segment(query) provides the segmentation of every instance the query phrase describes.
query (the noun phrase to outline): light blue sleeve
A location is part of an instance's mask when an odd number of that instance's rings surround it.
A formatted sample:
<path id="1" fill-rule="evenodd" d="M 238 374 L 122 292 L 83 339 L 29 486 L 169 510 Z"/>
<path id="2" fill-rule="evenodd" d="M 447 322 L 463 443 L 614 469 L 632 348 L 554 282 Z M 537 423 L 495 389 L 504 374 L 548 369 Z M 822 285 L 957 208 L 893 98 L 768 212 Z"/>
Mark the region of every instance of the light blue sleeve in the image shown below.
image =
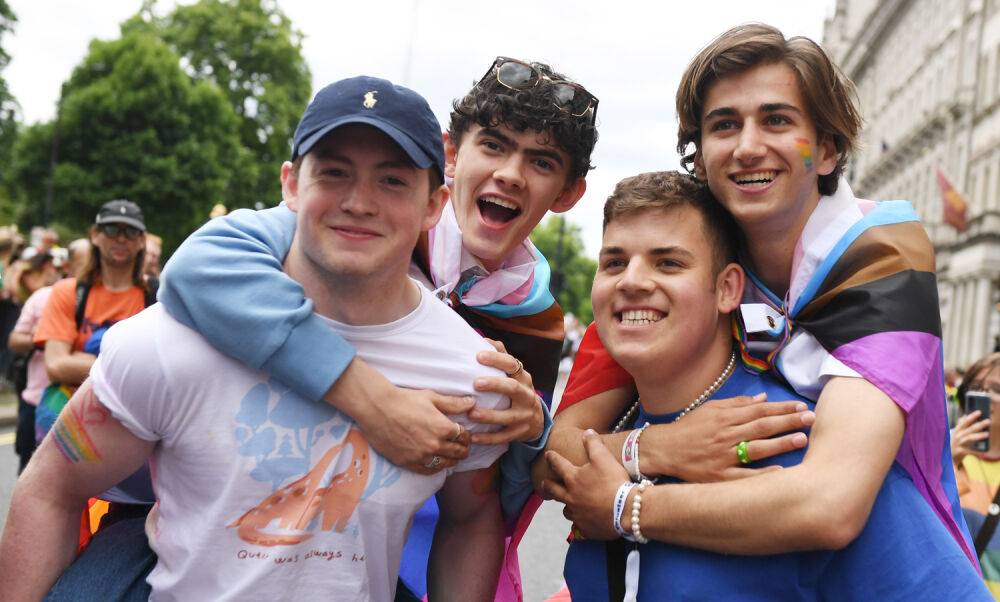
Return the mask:
<path id="1" fill-rule="evenodd" d="M 211 220 L 194 233 L 175 251 L 163 271 L 158 297 L 172 317 L 202 334 L 215 348 L 253 368 L 267 372 L 307 399 L 320 400 L 356 355 L 353 347 L 314 315 L 312 302 L 306 298 L 302 286 L 282 272 L 283 261 L 291 246 L 295 230 L 295 214 L 282 205 L 262 211 L 237 210 L 224 217 Z"/>
<path id="2" fill-rule="evenodd" d="M 542 435 L 537 440 L 526 442 L 515 442 L 510 444 L 506 453 L 502 456 L 500 466 L 500 501 L 505 520 L 509 520 L 518 515 L 533 490 L 531 475 L 531 463 L 544 448 L 553 425 L 549 409 L 546 404 L 541 403 L 544 419 L 544 426 Z"/>

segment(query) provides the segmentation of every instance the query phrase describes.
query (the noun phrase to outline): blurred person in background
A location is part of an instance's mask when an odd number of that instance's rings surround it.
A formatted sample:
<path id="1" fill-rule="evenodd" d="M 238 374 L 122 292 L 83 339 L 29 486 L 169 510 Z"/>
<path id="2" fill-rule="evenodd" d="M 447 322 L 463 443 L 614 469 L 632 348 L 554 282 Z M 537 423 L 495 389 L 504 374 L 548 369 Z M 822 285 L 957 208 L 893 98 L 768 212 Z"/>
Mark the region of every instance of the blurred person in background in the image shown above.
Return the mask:
<path id="1" fill-rule="evenodd" d="M 81 238 L 72 241 L 68 246 L 68 261 L 64 268 L 64 274 L 69 277 L 78 277 L 85 268 L 89 260 L 91 249 L 91 245 L 89 240 L 85 238 Z"/>
<path id="2" fill-rule="evenodd" d="M 980 411 L 976 410 L 960 415 L 952 432 L 951 446 L 962 510 L 973 538 L 986 584 L 995 598 L 1000 600 L 1000 540 L 995 533 L 1000 515 L 1000 422 L 983 417 Z M 977 361 L 966 371 L 962 382 L 958 387 L 956 396 L 962 405 L 968 393 L 984 393 L 991 398 L 991 416 L 1000 411 L 1000 353 L 992 353 Z M 989 441 L 986 451 L 975 451 L 972 446 L 979 441 Z"/>
<path id="3" fill-rule="evenodd" d="M 15 226 L 0 229 L 0 341 L 6 341 L 18 318 L 20 311 L 20 304 L 17 298 L 17 292 L 20 272 L 23 266 L 19 259 L 23 245 L 23 241 Z M 13 358 L 13 354 L 7 346 L 3 346 L 0 350 L 0 389 L 12 389 L 12 384 L 8 377 Z"/>
<path id="4" fill-rule="evenodd" d="M 20 315 L 8 339 L 8 346 L 17 356 L 13 363 L 12 378 L 18 397 L 18 409 L 15 442 L 15 450 L 20 459 L 18 474 L 23 471 L 35 449 L 35 408 L 38 404 L 42 393 L 49 383 L 43 356 L 34 346 L 33 339 L 42 312 L 48 300 L 52 285 L 59 278 L 59 273 L 50 254 L 46 252 L 37 253 L 29 260 L 20 277 L 20 293 L 25 299 Z"/>
<path id="5" fill-rule="evenodd" d="M 138 313 L 155 300 L 149 295 L 141 272 L 145 245 L 145 225 L 142 210 L 129 200 L 113 200 L 102 205 L 90 230 L 90 251 L 86 265 L 76 277 L 64 279 L 53 285 L 48 301 L 42 313 L 33 339 L 36 347 L 42 349 L 46 371 L 51 383 L 43 391 L 36 410 L 36 441 L 40 443 L 77 387 L 85 380 L 99 353 L 104 333 L 115 323 Z M 99 504 L 98 508 L 106 508 L 107 514 L 101 517 L 99 511 L 83 514 L 81 536 L 84 541 L 95 531 L 89 524 L 100 518 L 101 529 L 122 519 L 145 515 L 154 499 L 147 467 L 98 496 L 107 504 Z"/>
<path id="6" fill-rule="evenodd" d="M 158 279 L 160 274 L 161 266 L 160 262 L 162 253 L 162 239 L 160 236 L 146 232 L 145 258 L 143 268 L 143 274 L 148 279 Z"/>

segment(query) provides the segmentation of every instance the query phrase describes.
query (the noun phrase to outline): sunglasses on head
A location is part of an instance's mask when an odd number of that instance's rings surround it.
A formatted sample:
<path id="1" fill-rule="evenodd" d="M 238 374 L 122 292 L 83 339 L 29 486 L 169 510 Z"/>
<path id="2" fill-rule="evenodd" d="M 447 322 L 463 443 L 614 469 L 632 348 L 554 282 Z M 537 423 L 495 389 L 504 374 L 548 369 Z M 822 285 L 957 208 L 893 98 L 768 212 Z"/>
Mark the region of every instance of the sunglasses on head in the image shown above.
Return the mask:
<path id="1" fill-rule="evenodd" d="M 591 124 L 595 122 L 598 99 L 579 84 L 559 79 L 554 79 L 543 73 L 533 65 L 514 59 L 499 56 L 477 85 L 483 85 L 494 73 L 498 83 L 510 89 L 521 90 L 532 88 L 544 80 L 552 86 L 554 103 L 560 109 L 576 117 L 585 116 L 589 111 Z"/>
<path id="2" fill-rule="evenodd" d="M 139 229 L 128 225 L 113 223 L 108 224 L 103 224 L 98 226 L 97 229 L 108 237 L 114 238 L 123 233 L 128 239 L 133 240 L 139 237 L 143 232 Z"/>

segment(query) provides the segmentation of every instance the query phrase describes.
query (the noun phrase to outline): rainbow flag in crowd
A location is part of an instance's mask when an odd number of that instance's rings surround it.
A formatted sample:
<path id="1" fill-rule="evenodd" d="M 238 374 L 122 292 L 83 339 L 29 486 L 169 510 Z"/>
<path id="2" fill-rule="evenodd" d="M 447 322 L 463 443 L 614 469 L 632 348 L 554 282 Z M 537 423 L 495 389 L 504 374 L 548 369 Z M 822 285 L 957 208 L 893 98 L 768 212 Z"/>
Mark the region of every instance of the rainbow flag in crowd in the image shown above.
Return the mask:
<path id="1" fill-rule="evenodd" d="M 937 180 L 942 196 L 943 213 L 942 221 L 954 227 L 958 232 L 962 232 L 966 231 L 968 227 L 967 220 L 967 209 L 968 205 L 961 193 L 955 188 L 939 167 L 936 172 Z"/>
<path id="2" fill-rule="evenodd" d="M 921 494 L 976 567 L 975 555 L 964 531 L 951 461 L 946 418 L 941 332 L 933 248 L 910 203 L 903 201 L 874 202 L 856 199 L 843 179 L 835 196 L 823 197 L 807 224 L 795 252 L 789 291 L 784 300 L 765 289 L 755 291 L 757 297 L 764 296 L 786 317 L 775 348 L 758 354 L 747 349 L 745 337 L 740 337 L 743 356 L 754 358 L 748 368 L 769 369 L 786 378 L 792 386 L 811 384 L 801 355 L 780 353 L 797 331 L 808 333 L 828 353 L 887 394 L 906 415 L 906 428 L 896 461 L 909 473 Z M 592 324 L 580 346 L 581 360 L 574 367 L 558 410 L 629 381 L 627 373 L 606 354 Z M 760 289 L 764 286 L 750 273 L 750 280 Z"/>

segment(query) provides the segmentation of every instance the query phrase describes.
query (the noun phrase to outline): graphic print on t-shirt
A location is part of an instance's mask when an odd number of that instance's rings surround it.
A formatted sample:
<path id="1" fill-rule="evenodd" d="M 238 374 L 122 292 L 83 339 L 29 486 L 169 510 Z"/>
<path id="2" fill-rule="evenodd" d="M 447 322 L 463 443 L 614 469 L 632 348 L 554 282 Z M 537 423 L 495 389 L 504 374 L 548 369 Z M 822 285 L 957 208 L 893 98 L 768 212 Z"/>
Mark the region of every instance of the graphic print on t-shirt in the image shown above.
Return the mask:
<path id="1" fill-rule="evenodd" d="M 254 458 L 256 465 L 249 477 L 272 485 L 273 493 L 227 526 L 238 529 L 239 537 L 248 543 L 265 546 L 292 545 L 308 540 L 316 529 L 344 532 L 359 502 L 380 488 L 389 486 L 399 478 L 400 470 L 377 454 L 373 455 L 365 438 L 343 414 L 324 404 L 304 402 L 279 383 L 273 380 L 253 386 L 242 399 L 235 419 L 237 423 L 235 434 L 240 454 Z M 318 443 L 328 444 L 327 436 L 340 442 L 329 448 L 311 469 L 312 453 Z M 287 479 L 298 477 L 283 486 Z"/>

